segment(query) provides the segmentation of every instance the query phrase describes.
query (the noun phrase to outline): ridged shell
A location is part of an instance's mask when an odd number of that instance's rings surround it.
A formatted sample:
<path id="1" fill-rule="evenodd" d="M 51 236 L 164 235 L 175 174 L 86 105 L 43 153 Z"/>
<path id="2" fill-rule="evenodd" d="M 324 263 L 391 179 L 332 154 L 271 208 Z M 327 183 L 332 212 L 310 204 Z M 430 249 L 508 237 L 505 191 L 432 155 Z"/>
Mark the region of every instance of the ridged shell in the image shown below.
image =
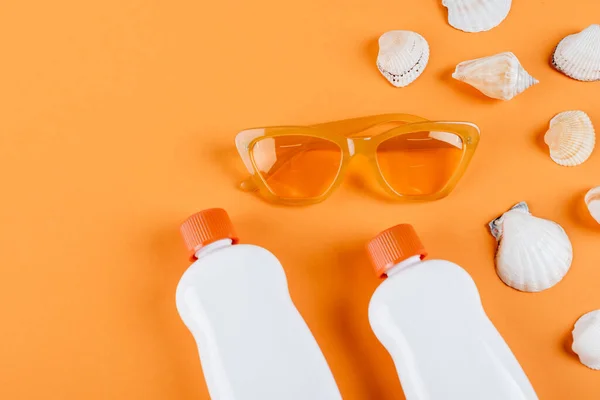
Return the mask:
<path id="1" fill-rule="evenodd" d="M 499 25 L 507 16 L 510 11 L 512 0 L 443 0 L 442 4 L 448 8 L 448 21 L 450 25 L 457 29 L 467 32 L 478 32 L 487 31 Z"/>
<path id="2" fill-rule="evenodd" d="M 557 46 L 552 57 L 552 62 L 555 68 L 566 75 L 574 79 L 582 81 L 596 81 L 600 80 L 600 25 L 594 23 L 579 33 L 570 35 L 564 38 Z"/>
<path id="3" fill-rule="evenodd" d="M 388 81 L 397 87 L 404 87 L 408 85 L 418 78 L 424 70 L 428 62 L 430 53 L 429 46 L 424 37 L 415 32 L 409 31 L 396 30 L 384 33 L 379 39 L 379 52 L 377 60 L 377 66 L 379 70 Z"/>
<path id="4" fill-rule="evenodd" d="M 518 290 L 526 292 L 537 292 L 545 290 L 557 284 L 566 274 L 571 266 L 573 255 L 571 242 L 562 227 L 555 222 L 535 217 L 531 215 L 526 203 L 520 203 L 489 224 L 491 232 L 498 241 L 498 247 L 496 257 L 496 265 L 497 273 L 504 283 Z"/>
<path id="5" fill-rule="evenodd" d="M 600 224 L 600 186 L 591 189 L 587 193 L 585 197 L 585 202 L 588 209 L 592 217 Z"/>
<path id="6" fill-rule="evenodd" d="M 589 117 L 584 111 L 566 111 L 555 116 L 550 122 L 550 127 L 544 138 L 545 143 L 549 146 L 550 156 L 557 164 L 564 166 L 575 166 L 581 164 L 587 160 L 593 152 L 595 145 L 595 130 Z"/>
<path id="7" fill-rule="evenodd" d="M 509 100 L 539 82 L 529 74 L 521 65 L 517 57 L 512 52 L 506 52 L 491 56 L 463 62 L 457 65 L 453 78 L 471 85 L 489 97 L 504 100 Z"/>
<path id="8" fill-rule="evenodd" d="M 590 368 L 596 370 L 600 370 L 600 310 L 595 310 L 580 317 L 576 323 L 572 332 L 573 338 L 572 350 L 578 355 L 581 363 Z"/>

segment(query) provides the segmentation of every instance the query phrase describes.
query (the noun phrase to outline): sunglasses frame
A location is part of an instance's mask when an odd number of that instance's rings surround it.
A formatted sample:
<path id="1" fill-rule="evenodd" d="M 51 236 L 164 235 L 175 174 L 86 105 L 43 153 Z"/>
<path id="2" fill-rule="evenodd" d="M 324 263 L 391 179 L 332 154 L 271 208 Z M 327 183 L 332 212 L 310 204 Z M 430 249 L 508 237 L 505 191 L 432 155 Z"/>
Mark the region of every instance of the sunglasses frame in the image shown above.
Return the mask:
<path id="1" fill-rule="evenodd" d="M 431 121 L 417 116 L 406 114 L 385 114 L 373 116 L 350 119 L 309 126 L 284 126 L 248 129 L 238 133 L 235 140 L 237 149 L 250 175 L 240 186 L 243 190 L 250 191 L 258 190 L 265 199 L 275 203 L 290 205 L 307 205 L 321 202 L 328 198 L 342 182 L 346 170 L 352 158 L 360 154 L 366 157 L 377 178 L 379 184 L 393 197 L 405 201 L 417 201 L 436 200 L 447 196 L 454 188 L 464 173 L 471 160 L 480 138 L 480 130 L 475 124 L 464 122 L 453 122 Z M 273 192 L 258 168 L 254 159 L 253 149 L 258 142 L 267 138 L 298 135 L 326 140 L 337 145 L 341 151 L 340 165 L 336 176 L 327 190 L 319 196 L 308 198 L 288 198 L 280 196 Z M 399 193 L 386 181 L 377 161 L 377 149 L 380 144 L 390 138 L 422 131 L 453 133 L 462 139 L 462 157 L 452 176 L 441 190 L 427 195 L 407 195 Z M 385 124 L 399 125 L 376 135 L 365 135 L 364 132 Z"/>

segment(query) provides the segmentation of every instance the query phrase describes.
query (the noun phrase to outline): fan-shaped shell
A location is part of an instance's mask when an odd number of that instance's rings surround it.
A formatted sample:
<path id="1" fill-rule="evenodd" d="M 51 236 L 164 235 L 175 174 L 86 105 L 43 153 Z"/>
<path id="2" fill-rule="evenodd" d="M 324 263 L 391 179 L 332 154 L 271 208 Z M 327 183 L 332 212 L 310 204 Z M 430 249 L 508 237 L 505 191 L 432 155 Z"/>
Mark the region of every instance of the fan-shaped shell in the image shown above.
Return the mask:
<path id="1" fill-rule="evenodd" d="M 504 283 L 518 290 L 528 292 L 537 292 L 545 290 L 557 284 L 566 274 L 571 266 L 573 255 L 571 242 L 562 227 L 555 222 L 532 216 L 529 211 L 526 203 L 520 203 L 490 223 L 490 230 L 499 242 L 496 257 L 496 265 L 497 273 Z"/>
<path id="2" fill-rule="evenodd" d="M 557 46 L 552 57 L 552 62 L 555 68 L 566 75 L 574 79 L 582 81 L 596 81 L 600 80 L 600 25 L 594 23 L 579 33 L 570 35 L 564 38 Z"/>
<path id="3" fill-rule="evenodd" d="M 429 46 L 424 37 L 415 32 L 409 31 L 396 30 L 384 33 L 379 39 L 379 52 L 377 60 L 377 66 L 379 70 L 388 81 L 397 87 L 404 87 L 408 85 L 418 78 L 424 70 L 429 60 Z"/>
<path id="4" fill-rule="evenodd" d="M 585 202 L 588 209 L 592 217 L 600 224 L 600 186 L 590 189 L 585 196 Z"/>
<path id="5" fill-rule="evenodd" d="M 504 100 L 509 100 L 539 82 L 534 78 L 523 68 L 518 59 L 512 52 L 506 52 L 491 56 L 463 62 L 457 65 L 453 78 L 469 84 L 488 96 L 492 98 Z"/>
<path id="6" fill-rule="evenodd" d="M 550 122 L 550 127 L 544 138 L 545 142 L 549 147 L 551 159 L 558 164 L 564 166 L 575 166 L 583 163 L 590 157 L 595 146 L 595 130 L 589 117 L 584 111 L 566 111 L 555 116 Z"/>
<path id="7" fill-rule="evenodd" d="M 578 355 L 581 363 L 594 370 L 600 370 L 600 309 L 584 314 L 576 323 L 572 332 L 573 338 L 572 350 Z"/>
<path id="8" fill-rule="evenodd" d="M 450 25 L 457 29 L 467 32 L 478 32 L 487 31 L 499 25 L 507 16 L 510 11 L 512 0 L 443 0 L 442 3 L 448 10 L 448 21 Z"/>

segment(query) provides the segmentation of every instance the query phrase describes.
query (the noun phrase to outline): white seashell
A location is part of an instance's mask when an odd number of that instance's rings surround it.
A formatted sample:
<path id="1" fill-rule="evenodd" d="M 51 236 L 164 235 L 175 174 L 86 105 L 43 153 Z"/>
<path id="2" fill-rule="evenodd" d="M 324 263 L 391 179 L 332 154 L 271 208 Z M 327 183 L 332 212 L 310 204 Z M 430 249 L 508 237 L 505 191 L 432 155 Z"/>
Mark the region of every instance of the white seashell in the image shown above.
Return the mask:
<path id="1" fill-rule="evenodd" d="M 512 0 L 443 0 L 442 4 L 448 8 L 448 21 L 450 25 L 457 29 L 467 32 L 478 32 L 487 31 L 499 25 L 507 16 L 510 10 Z"/>
<path id="2" fill-rule="evenodd" d="M 377 66 L 379 70 L 388 81 L 397 87 L 404 87 L 408 85 L 418 78 L 424 70 L 429 60 L 429 46 L 424 37 L 415 32 L 409 31 L 396 30 L 384 33 L 379 39 L 379 52 L 377 60 Z"/>
<path id="3" fill-rule="evenodd" d="M 498 240 L 498 247 L 496 257 L 496 265 L 497 273 L 504 283 L 518 290 L 528 292 L 538 292 L 550 288 L 559 282 L 567 273 L 572 263 L 573 253 L 571 242 L 562 227 L 555 222 L 535 217 L 531 215 L 526 203 L 522 202 L 518 204 L 489 224 L 492 235 Z"/>
<path id="4" fill-rule="evenodd" d="M 600 224 L 600 186 L 590 189 L 585 196 L 585 202 L 588 209 L 592 217 Z"/>
<path id="5" fill-rule="evenodd" d="M 550 122 L 550 127 L 544 137 L 544 141 L 549 147 L 551 159 L 558 164 L 564 166 L 575 166 L 583 163 L 590 157 L 595 146 L 595 130 L 589 117 L 584 111 L 566 111 L 555 116 Z"/>
<path id="6" fill-rule="evenodd" d="M 596 81 L 600 80 L 600 25 L 594 23 L 579 33 L 570 35 L 564 38 L 557 46 L 553 54 L 552 59 L 553 66 L 558 70 L 571 78 L 582 81 Z"/>
<path id="7" fill-rule="evenodd" d="M 600 310 L 595 310 L 584 315 L 578 319 L 572 332 L 573 338 L 572 350 L 578 355 L 581 363 L 590 368 L 596 370 L 600 370 Z"/>
<path id="8" fill-rule="evenodd" d="M 453 78 L 466 83 L 476 88 L 489 97 L 504 100 L 509 100 L 539 82 L 529 74 L 521 65 L 517 57 L 512 52 L 506 52 L 495 55 L 463 62 L 457 65 Z"/>

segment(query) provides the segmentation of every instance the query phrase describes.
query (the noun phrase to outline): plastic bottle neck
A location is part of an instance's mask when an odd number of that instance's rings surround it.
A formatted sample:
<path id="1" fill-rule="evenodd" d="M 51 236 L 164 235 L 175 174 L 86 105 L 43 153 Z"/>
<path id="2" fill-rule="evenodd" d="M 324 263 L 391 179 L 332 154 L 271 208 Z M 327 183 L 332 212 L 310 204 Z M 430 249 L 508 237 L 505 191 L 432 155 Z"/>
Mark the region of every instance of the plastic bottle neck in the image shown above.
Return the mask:
<path id="1" fill-rule="evenodd" d="M 202 247 L 195 252 L 196 259 L 199 259 L 216 250 L 223 248 L 228 247 L 232 245 L 232 240 L 228 238 L 224 239 L 221 239 Z"/>
<path id="2" fill-rule="evenodd" d="M 417 265 L 421 263 L 421 257 L 418 255 L 409 258 L 397 264 L 388 270 L 387 269 L 386 275 L 389 277 L 400 272 L 401 271 L 412 266 L 413 266 Z"/>

